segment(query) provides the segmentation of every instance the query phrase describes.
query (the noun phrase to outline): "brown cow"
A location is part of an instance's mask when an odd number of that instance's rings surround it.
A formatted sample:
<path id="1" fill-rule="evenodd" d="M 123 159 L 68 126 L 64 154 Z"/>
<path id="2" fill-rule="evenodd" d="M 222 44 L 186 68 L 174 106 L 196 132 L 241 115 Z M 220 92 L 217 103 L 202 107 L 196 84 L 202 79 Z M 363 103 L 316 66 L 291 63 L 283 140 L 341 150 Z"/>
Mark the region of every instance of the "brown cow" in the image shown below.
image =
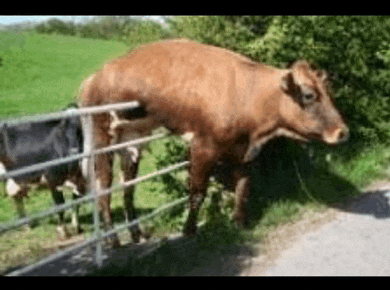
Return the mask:
<path id="1" fill-rule="evenodd" d="M 93 106 L 126 101 L 138 100 L 145 114 L 142 118 L 126 121 L 127 130 L 144 134 L 159 126 L 164 126 L 176 134 L 185 134 L 192 137 L 190 148 L 189 190 L 190 198 L 190 212 L 184 230 L 185 234 L 192 235 L 197 231 L 196 223 L 198 211 L 205 196 L 210 173 L 215 163 L 226 160 L 236 166 L 232 176 L 235 182 L 236 199 L 234 218 L 240 226 L 247 220 L 246 204 L 249 192 L 251 180 L 247 166 L 259 151 L 260 146 L 272 138 L 284 136 L 304 141 L 316 139 L 332 145 L 347 139 L 349 130 L 334 106 L 326 91 L 325 73 L 311 69 L 306 61 L 297 61 L 288 69 L 279 69 L 252 61 L 248 58 L 224 49 L 187 40 L 167 40 L 144 45 L 106 64 L 95 76 L 84 89 L 81 98 L 82 106 Z M 110 121 L 110 114 L 94 115 L 94 138 L 96 148 L 110 145 L 112 137 L 109 133 Z M 112 180 L 112 157 L 107 154 L 98 156 L 96 164 L 97 184 L 102 188 L 110 187 Z M 110 196 L 101 198 L 100 203 L 107 227 L 113 227 L 109 208 Z M 115 236 L 113 243 L 118 243 Z"/>

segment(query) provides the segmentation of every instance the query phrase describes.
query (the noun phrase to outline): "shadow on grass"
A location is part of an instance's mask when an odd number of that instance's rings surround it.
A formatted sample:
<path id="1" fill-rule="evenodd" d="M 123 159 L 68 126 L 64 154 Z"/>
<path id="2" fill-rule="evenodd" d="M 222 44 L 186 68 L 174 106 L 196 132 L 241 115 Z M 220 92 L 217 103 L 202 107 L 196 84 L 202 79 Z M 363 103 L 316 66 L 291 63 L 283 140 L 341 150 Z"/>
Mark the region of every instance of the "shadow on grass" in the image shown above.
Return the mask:
<path id="1" fill-rule="evenodd" d="M 253 187 L 249 202 L 250 216 L 250 227 L 253 228 L 260 223 L 272 223 L 276 224 L 282 220 L 288 221 L 289 215 L 293 216 L 295 212 L 299 211 L 299 206 L 322 206 L 356 214 L 364 214 L 371 215 L 376 218 L 390 218 L 390 183 L 385 182 L 380 186 L 365 190 L 359 188 L 347 180 L 333 172 L 328 167 L 326 162 L 314 164 L 307 154 L 302 154 L 304 149 L 291 141 L 283 139 L 271 141 L 265 148 L 262 155 L 258 157 L 253 167 Z M 350 159 L 352 154 L 348 152 L 346 158 Z M 349 148 L 341 148 L 342 153 Z M 274 209 L 274 213 L 270 213 L 270 207 Z M 289 150 L 289 154 L 283 154 Z"/>
<path id="2" fill-rule="evenodd" d="M 117 207 L 111 210 L 112 218 L 114 224 L 120 224 L 125 222 L 125 218 L 124 211 L 123 207 Z M 94 224 L 93 219 L 93 213 L 92 211 L 85 214 L 81 214 L 79 220 L 81 225 L 85 224 L 86 225 L 92 225 Z M 146 215 L 156 209 L 154 208 L 143 208 L 141 209 L 137 209 L 137 215 L 139 216 Z M 68 216 L 66 220 L 66 222 L 70 222 L 70 216 Z M 102 220 L 102 217 L 99 218 Z"/>
<path id="3" fill-rule="evenodd" d="M 142 252 L 147 254 L 141 255 L 133 254 L 127 256 L 126 264 L 118 265 L 118 263 L 112 262 L 102 269 L 91 272 L 89 275 L 94 276 L 184 276 L 201 275 L 208 276 L 212 275 L 219 276 L 230 276 L 239 274 L 248 263 L 248 258 L 252 257 L 254 253 L 250 247 L 246 247 L 233 244 L 227 245 L 211 246 L 211 244 L 218 243 L 218 238 L 213 241 L 208 240 L 208 246 L 204 245 L 202 230 L 196 236 L 191 238 L 179 235 L 165 239 L 155 248 L 153 252 L 148 253 L 142 250 L 142 244 L 137 252 Z"/>

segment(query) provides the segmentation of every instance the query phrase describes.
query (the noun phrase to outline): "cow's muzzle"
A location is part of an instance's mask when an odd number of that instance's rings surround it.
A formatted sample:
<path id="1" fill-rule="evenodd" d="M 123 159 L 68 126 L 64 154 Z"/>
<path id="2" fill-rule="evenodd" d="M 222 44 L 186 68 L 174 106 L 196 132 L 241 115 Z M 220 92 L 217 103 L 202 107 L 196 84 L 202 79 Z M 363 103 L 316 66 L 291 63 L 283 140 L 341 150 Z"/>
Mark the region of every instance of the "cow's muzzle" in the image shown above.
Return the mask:
<path id="1" fill-rule="evenodd" d="M 324 133 L 323 138 L 326 143 L 331 144 L 336 144 L 340 143 L 345 142 L 348 140 L 349 136 L 349 131 L 348 127 L 344 126 L 340 127 L 339 127 L 330 134 L 327 132 Z"/>

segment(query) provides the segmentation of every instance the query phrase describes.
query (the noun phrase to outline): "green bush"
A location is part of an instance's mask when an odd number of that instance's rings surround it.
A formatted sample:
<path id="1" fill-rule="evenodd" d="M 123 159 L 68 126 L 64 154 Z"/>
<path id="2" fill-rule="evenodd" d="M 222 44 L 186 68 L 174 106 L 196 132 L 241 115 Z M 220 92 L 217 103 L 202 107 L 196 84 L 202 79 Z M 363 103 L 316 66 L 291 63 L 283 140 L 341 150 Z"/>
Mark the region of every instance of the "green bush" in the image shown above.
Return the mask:
<path id="1" fill-rule="evenodd" d="M 162 143 L 164 149 L 162 153 L 156 156 L 156 166 L 158 170 L 160 170 L 174 164 L 185 161 L 187 158 L 187 148 L 184 142 L 178 137 L 172 137 L 168 139 L 165 139 Z M 173 200 L 179 198 L 184 197 L 186 193 L 186 185 L 180 180 L 176 178 L 177 172 L 171 172 L 166 174 L 158 176 L 158 181 L 161 181 L 163 184 L 164 191 L 171 196 Z"/>
<path id="2" fill-rule="evenodd" d="M 204 43 L 211 44 L 238 51 L 242 51 L 246 45 L 260 35 L 264 34 L 268 25 L 273 17 L 267 16 L 177 16 L 166 20 L 169 26 L 171 33 L 178 37 L 184 37 Z"/>
<path id="3" fill-rule="evenodd" d="M 109 40 L 123 41 L 128 44 L 133 46 L 139 44 L 158 40 L 164 38 L 169 37 L 169 33 L 160 23 L 139 17 L 123 16 L 99 16 L 88 19 L 81 23 L 77 24 L 71 21 L 63 21 L 57 18 L 52 18 L 35 26 L 35 31 L 39 33 L 51 34 L 55 33 L 65 35 L 76 35 L 85 38 L 89 38 Z"/>
<path id="4" fill-rule="evenodd" d="M 125 35 L 123 41 L 133 47 L 133 46 L 146 43 L 160 40 L 165 38 L 169 38 L 171 36 L 168 30 L 164 28 L 161 24 L 156 22 L 152 20 L 143 20 L 139 22 L 138 21 L 137 25 L 127 27 L 124 31 Z"/>
<path id="5" fill-rule="evenodd" d="M 57 18 L 50 18 L 50 19 L 35 26 L 35 31 L 39 33 L 51 34 L 56 33 L 54 34 L 67 35 L 76 35 L 76 26 L 74 22 L 70 21 L 63 21 Z"/>
<path id="6" fill-rule="evenodd" d="M 100 16 L 84 21 L 81 25 L 80 23 L 78 29 L 78 33 L 81 37 L 88 38 L 94 38 L 110 40 L 122 40 L 125 36 L 125 32 L 128 28 L 136 25 L 137 20 L 132 18 L 128 16 Z"/>

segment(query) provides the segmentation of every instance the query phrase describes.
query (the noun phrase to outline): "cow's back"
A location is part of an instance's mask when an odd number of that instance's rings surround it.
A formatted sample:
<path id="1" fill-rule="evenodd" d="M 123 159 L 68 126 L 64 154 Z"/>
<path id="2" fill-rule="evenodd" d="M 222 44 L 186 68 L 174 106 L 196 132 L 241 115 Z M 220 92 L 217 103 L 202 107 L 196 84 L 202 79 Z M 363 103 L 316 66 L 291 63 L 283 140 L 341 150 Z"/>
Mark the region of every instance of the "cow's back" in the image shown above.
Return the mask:
<path id="1" fill-rule="evenodd" d="M 258 64 L 243 56 L 227 50 L 186 40 L 172 40 L 152 43 L 140 47 L 122 57 L 107 63 L 94 79 L 92 92 L 84 97 L 83 104 L 96 105 L 113 102 L 137 100 L 145 104 L 147 111 L 151 114 L 155 114 L 159 120 L 173 119 L 166 117 L 176 115 L 175 124 L 163 124 L 171 129 L 180 132 L 208 130 L 210 126 L 215 131 L 226 131 L 232 128 L 239 128 L 238 123 L 248 122 L 245 118 L 252 105 L 250 98 L 254 91 L 258 77 L 258 72 L 267 72 L 271 69 L 264 65 Z"/>

